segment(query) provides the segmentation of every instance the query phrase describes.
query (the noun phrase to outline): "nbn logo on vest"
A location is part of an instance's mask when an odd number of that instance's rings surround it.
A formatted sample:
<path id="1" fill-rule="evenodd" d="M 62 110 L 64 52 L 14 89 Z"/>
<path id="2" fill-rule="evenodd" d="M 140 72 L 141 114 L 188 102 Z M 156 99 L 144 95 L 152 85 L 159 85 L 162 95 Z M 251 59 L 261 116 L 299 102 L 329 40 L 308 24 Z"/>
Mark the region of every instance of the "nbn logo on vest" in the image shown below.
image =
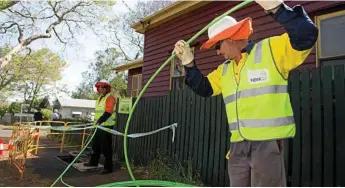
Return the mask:
<path id="1" fill-rule="evenodd" d="M 248 82 L 251 84 L 257 84 L 261 83 L 268 82 L 269 78 L 269 73 L 268 69 L 262 69 L 258 70 L 248 70 Z"/>

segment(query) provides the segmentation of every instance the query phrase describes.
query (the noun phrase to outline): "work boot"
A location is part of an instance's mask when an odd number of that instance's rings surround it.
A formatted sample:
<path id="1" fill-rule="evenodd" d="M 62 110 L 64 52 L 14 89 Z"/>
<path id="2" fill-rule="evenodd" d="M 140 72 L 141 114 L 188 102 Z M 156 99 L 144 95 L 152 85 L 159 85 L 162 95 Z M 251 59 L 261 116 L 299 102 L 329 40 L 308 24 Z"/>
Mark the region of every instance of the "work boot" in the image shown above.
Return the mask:
<path id="1" fill-rule="evenodd" d="M 104 169 L 100 171 L 99 174 L 101 175 L 108 174 L 114 172 L 112 170 Z"/>
<path id="2" fill-rule="evenodd" d="M 99 165 L 97 164 L 93 164 L 89 162 L 87 162 L 83 164 L 85 167 L 96 167 Z"/>

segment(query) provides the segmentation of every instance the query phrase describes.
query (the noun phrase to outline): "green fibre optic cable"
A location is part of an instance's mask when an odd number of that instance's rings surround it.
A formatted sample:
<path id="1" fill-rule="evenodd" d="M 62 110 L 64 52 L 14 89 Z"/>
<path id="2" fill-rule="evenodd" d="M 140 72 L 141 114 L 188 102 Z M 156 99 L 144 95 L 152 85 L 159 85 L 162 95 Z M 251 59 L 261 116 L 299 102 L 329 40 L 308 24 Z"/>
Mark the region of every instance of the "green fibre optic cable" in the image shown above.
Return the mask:
<path id="1" fill-rule="evenodd" d="M 89 138 L 85 145 L 79 153 L 75 158 L 67 167 L 61 174 L 53 183 L 51 186 L 52 188 L 60 179 L 61 181 L 63 176 L 68 170 L 80 156 L 91 142 L 97 131 L 97 127 L 96 126 L 92 135 L 91 134 L 87 137 Z M 67 186 L 71 186 L 69 185 L 62 181 L 62 183 L 66 185 Z"/>
<path id="2" fill-rule="evenodd" d="M 125 129 L 124 138 L 124 152 L 127 168 L 132 179 L 135 186 L 136 185 L 137 186 L 136 180 L 133 174 L 129 163 L 127 151 L 127 138 L 129 126 L 130 121 L 134 110 L 137 104 L 146 90 L 147 88 L 153 80 L 162 70 L 175 56 L 175 54 L 172 54 L 161 66 L 148 81 L 140 93 L 130 111 L 129 117 L 128 117 Z M 219 21 L 222 18 L 243 7 L 252 2 L 254 0 L 245 0 L 245 1 L 237 5 L 220 16 L 216 18 L 210 23 L 197 33 L 190 39 L 186 42 L 186 45 L 188 45 L 198 37 L 210 27 L 215 23 Z"/>
<path id="3" fill-rule="evenodd" d="M 166 181 L 150 180 L 136 180 L 132 172 L 129 162 L 127 151 L 127 139 L 129 124 L 136 106 L 144 93 L 153 80 L 162 70 L 175 56 L 175 54 L 172 54 L 157 70 L 145 85 L 139 94 L 132 108 L 131 108 L 129 116 L 127 120 L 124 135 L 124 152 L 126 165 L 132 180 L 132 181 L 109 183 L 111 184 L 98 185 L 101 187 L 106 186 L 106 187 L 127 186 L 133 186 L 133 185 L 137 186 L 141 185 L 146 186 L 155 186 L 186 187 L 190 187 L 194 185 L 191 185 L 180 183 Z M 222 18 L 230 14 L 254 1 L 255 0 L 245 0 L 245 1 L 237 5 L 220 16 L 216 18 L 197 33 L 184 44 L 188 45 L 198 37 L 210 27 Z M 98 128 L 95 128 L 95 132 L 92 134 L 91 138 L 84 147 L 81 151 L 71 163 L 59 177 L 55 181 L 51 186 L 53 186 L 60 180 L 67 186 L 71 186 L 66 183 L 62 181 L 62 177 L 73 164 L 77 160 L 81 154 L 90 143 L 96 132 Z"/>
<path id="4" fill-rule="evenodd" d="M 136 180 L 136 183 L 143 186 L 155 186 L 172 187 L 193 187 L 195 186 L 181 183 L 165 181 L 155 180 Z M 101 185 L 97 186 L 98 187 L 126 187 L 133 186 L 133 181 L 127 181 L 123 182 L 118 182 Z"/>

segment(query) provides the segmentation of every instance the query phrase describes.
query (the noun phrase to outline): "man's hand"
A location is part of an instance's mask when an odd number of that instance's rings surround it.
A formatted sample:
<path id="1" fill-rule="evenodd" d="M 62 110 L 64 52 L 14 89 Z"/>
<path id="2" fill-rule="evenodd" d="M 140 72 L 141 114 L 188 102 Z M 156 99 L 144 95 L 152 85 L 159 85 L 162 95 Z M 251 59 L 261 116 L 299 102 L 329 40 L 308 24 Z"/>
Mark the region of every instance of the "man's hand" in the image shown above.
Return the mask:
<path id="1" fill-rule="evenodd" d="M 283 2 L 283 0 L 255 0 L 256 4 L 257 3 L 263 8 L 267 11 L 272 11 L 273 9 L 277 9 Z M 273 14 L 275 12 L 274 10 Z"/>
<path id="2" fill-rule="evenodd" d="M 185 43 L 182 39 L 175 44 L 175 47 L 173 53 L 175 53 L 177 57 L 181 60 L 182 64 L 182 65 L 187 66 L 192 66 L 192 63 L 191 63 L 194 59 L 194 57 L 189 46 L 185 46 Z"/>

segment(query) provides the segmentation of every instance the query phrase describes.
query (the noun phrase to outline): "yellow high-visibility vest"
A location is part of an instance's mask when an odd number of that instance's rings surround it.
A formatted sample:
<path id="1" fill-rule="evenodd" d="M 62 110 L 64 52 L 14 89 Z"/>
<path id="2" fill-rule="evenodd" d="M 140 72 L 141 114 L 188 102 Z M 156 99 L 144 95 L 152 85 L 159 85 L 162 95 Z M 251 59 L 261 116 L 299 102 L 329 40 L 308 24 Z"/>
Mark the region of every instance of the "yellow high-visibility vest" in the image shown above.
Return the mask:
<path id="1" fill-rule="evenodd" d="M 295 124 L 287 86 L 288 82 L 280 73 L 276 67 L 270 47 L 269 43 L 269 39 L 265 39 L 254 46 L 240 72 L 240 78 L 238 84 L 235 78 L 234 65 L 228 62 L 223 63 L 221 82 L 221 88 L 226 110 L 227 117 L 231 134 L 230 142 L 239 142 L 245 140 L 258 141 L 278 139 L 294 137 L 295 133 Z"/>
<path id="2" fill-rule="evenodd" d="M 102 116 L 105 111 L 105 103 L 107 99 L 110 95 L 110 93 L 107 93 L 101 100 L 101 96 L 97 99 L 95 107 L 94 123 L 96 123 L 98 119 Z M 115 110 L 114 111 L 110 117 L 104 122 L 100 125 L 105 126 L 114 126 L 116 121 L 115 122 L 116 115 Z M 115 109 L 115 105 L 114 108 Z"/>

